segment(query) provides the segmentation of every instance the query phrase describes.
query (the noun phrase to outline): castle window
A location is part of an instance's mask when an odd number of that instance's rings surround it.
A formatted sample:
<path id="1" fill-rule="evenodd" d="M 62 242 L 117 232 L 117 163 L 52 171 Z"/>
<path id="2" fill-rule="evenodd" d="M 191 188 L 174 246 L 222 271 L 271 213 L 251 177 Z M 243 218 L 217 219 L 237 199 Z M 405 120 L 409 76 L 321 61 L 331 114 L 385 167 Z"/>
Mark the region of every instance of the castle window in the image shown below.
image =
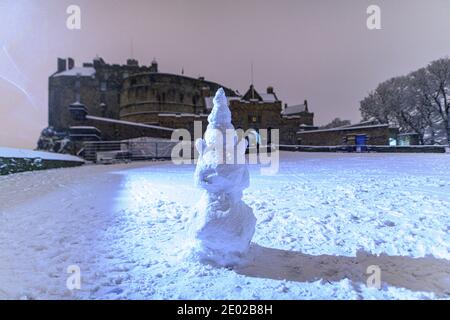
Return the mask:
<path id="1" fill-rule="evenodd" d="M 182 103 L 184 99 L 184 97 L 183 93 L 180 93 L 179 97 L 179 101 Z"/>
<path id="2" fill-rule="evenodd" d="M 136 78 L 132 78 L 134 79 L 131 79 L 130 84 L 131 82 L 131 86 L 132 86 L 136 85 L 137 81 Z"/>
<path id="3" fill-rule="evenodd" d="M 105 91 L 107 90 L 107 85 L 106 81 L 102 81 L 100 84 L 100 91 L 104 92 Z"/>
<path id="4" fill-rule="evenodd" d="M 259 122 L 260 118 L 259 120 L 260 117 L 253 115 L 249 115 L 248 118 L 248 122 L 251 123 L 255 123 Z"/>

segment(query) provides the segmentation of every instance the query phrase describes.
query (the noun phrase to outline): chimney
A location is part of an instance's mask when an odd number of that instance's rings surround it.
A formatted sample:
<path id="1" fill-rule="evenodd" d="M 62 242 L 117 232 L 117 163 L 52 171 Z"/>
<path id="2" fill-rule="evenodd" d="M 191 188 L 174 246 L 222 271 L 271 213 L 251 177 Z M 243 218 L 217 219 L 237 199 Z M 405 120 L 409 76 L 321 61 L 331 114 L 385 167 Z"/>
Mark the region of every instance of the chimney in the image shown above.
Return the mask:
<path id="1" fill-rule="evenodd" d="M 62 72 L 66 70 L 66 60 L 64 59 L 58 58 L 57 61 L 57 71 L 58 73 Z"/>
<path id="2" fill-rule="evenodd" d="M 139 66 L 139 64 L 137 60 L 135 59 L 127 59 L 127 66 Z"/>
<path id="3" fill-rule="evenodd" d="M 270 87 L 267 87 L 267 92 L 266 90 L 267 94 L 274 94 L 274 88 L 272 86 L 268 86 Z"/>
<path id="4" fill-rule="evenodd" d="M 68 71 L 69 70 L 73 69 L 75 64 L 74 59 L 69 57 L 67 60 L 68 67 Z"/>
<path id="5" fill-rule="evenodd" d="M 308 101 L 306 100 L 304 100 L 305 111 L 308 112 L 309 112 L 308 107 Z"/>

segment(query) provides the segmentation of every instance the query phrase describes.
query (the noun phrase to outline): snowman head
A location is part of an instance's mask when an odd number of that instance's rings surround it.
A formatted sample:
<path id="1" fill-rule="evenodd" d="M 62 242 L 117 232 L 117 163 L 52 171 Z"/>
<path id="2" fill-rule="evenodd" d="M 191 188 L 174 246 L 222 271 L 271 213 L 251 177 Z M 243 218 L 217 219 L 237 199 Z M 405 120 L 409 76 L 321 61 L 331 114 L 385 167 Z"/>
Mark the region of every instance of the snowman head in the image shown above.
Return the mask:
<path id="1" fill-rule="evenodd" d="M 205 133 L 205 141 L 208 146 L 217 144 L 217 141 L 222 141 L 225 143 L 227 131 L 228 129 L 228 134 L 230 134 L 230 130 L 234 132 L 234 128 L 231 122 L 231 112 L 228 105 L 228 101 L 223 88 L 219 88 L 216 93 L 213 102 L 214 106 L 208 118 L 209 123 L 207 129 Z"/>

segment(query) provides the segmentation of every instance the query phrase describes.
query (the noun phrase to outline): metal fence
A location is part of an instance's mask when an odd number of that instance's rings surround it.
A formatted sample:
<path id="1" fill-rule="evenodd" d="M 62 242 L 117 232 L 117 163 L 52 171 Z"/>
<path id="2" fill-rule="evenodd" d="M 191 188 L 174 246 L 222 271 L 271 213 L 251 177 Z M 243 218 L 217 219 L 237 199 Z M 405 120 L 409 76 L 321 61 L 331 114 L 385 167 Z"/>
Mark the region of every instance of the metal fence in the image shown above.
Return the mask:
<path id="1" fill-rule="evenodd" d="M 368 152 L 391 153 L 450 153 L 450 146 L 442 145 L 417 145 L 407 146 L 371 145 L 367 145 L 362 149 L 358 150 L 356 145 L 325 146 L 318 146 L 296 145 L 279 145 L 279 149 L 283 151 L 317 152 Z"/>
<path id="2" fill-rule="evenodd" d="M 111 163 L 158 159 L 170 159 L 173 147 L 179 142 L 166 141 L 164 140 L 151 141 L 131 140 L 125 141 L 105 141 L 85 142 L 84 145 L 82 155 L 85 160 L 100 163 Z"/>

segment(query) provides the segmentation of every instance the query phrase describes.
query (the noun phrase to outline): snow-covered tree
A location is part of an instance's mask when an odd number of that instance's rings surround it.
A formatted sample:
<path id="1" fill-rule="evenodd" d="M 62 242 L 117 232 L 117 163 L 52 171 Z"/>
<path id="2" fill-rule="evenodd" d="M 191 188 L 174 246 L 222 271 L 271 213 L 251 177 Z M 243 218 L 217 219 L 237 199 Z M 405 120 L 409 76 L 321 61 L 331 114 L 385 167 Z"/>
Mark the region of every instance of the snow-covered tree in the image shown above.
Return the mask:
<path id="1" fill-rule="evenodd" d="M 450 62 L 449 58 L 444 59 L 441 59 L 431 62 L 426 68 L 418 70 L 414 84 L 417 91 L 422 97 L 424 106 L 433 110 L 439 124 L 442 124 L 447 143 L 450 144 Z"/>
<path id="2" fill-rule="evenodd" d="M 351 121 L 349 120 L 342 120 L 338 117 L 334 119 L 329 123 L 325 125 L 320 127 L 322 129 L 336 128 L 339 127 L 351 125 Z"/>
<path id="3" fill-rule="evenodd" d="M 418 134 L 422 143 L 434 144 L 439 136 L 444 139 L 446 143 L 450 143 L 450 127 L 449 123 L 450 115 L 450 59 L 446 58 L 432 62 L 426 67 L 413 72 L 405 76 L 395 77 L 379 84 L 368 96 L 361 101 L 360 108 L 363 120 L 375 119 L 381 123 L 397 124 L 402 132 L 413 132 Z M 440 133 L 443 126 L 444 134 Z"/>
<path id="4" fill-rule="evenodd" d="M 437 133 L 438 133 L 442 123 L 433 106 L 433 100 L 431 92 L 434 91 L 429 87 L 427 71 L 427 68 L 422 68 L 409 75 L 411 87 L 411 104 L 413 109 L 418 111 L 411 115 L 412 121 L 418 122 L 420 126 L 426 127 L 425 131 L 429 133 L 428 144 L 435 144 Z"/>
<path id="5" fill-rule="evenodd" d="M 360 109 L 362 116 L 363 120 L 374 119 L 381 123 L 390 123 L 392 119 L 392 111 L 389 107 L 390 105 L 389 101 L 391 100 L 390 95 L 392 94 L 390 90 L 392 79 L 389 80 L 378 85 L 376 89 L 369 93 L 369 95 L 360 102 Z"/>

